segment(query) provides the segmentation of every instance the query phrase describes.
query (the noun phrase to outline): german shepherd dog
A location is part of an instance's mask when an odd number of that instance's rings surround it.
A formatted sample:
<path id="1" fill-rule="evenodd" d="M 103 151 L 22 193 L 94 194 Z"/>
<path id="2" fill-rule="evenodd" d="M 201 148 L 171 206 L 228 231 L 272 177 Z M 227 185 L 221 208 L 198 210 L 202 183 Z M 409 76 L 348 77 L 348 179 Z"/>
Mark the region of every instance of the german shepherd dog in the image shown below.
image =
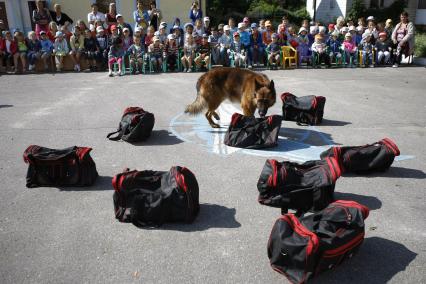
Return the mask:
<path id="1" fill-rule="evenodd" d="M 233 102 L 240 102 L 243 112 L 245 116 L 253 116 L 257 107 L 260 116 L 263 117 L 266 115 L 267 111 L 276 101 L 276 93 L 273 80 L 269 80 L 266 75 L 254 72 L 246 69 L 219 67 L 211 70 L 201 76 L 198 80 L 196 86 L 197 96 L 194 102 L 186 107 L 185 113 L 196 115 L 205 109 L 208 109 L 205 115 L 210 125 L 214 128 L 221 127 L 213 121 L 212 117 L 220 121 L 219 115 L 215 111 L 224 100 L 228 99 Z"/>

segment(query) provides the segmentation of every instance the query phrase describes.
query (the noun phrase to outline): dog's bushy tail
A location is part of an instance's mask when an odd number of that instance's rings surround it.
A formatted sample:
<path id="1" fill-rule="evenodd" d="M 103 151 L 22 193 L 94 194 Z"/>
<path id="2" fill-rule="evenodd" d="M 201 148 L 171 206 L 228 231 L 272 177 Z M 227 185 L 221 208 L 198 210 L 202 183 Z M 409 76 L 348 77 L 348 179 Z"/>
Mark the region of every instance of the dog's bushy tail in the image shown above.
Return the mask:
<path id="1" fill-rule="evenodd" d="M 194 114 L 192 115 L 197 114 L 207 107 L 207 103 L 201 94 L 200 95 L 201 77 L 197 82 L 196 88 L 197 92 L 197 96 L 194 102 L 186 107 L 185 112 L 185 113 Z"/>

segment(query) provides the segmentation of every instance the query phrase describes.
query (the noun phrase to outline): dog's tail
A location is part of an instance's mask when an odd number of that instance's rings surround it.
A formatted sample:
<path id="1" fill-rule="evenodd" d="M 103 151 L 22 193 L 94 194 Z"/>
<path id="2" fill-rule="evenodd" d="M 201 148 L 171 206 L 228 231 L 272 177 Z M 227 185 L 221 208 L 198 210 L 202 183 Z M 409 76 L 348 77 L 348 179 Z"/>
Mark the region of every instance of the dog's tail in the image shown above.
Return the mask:
<path id="1" fill-rule="evenodd" d="M 200 87 L 201 83 L 199 79 L 197 82 L 196 88 L 197 92 L 197 96 L 194 102 L 186 107 L 185 112 L 185 113 L 194 114 L 192 115 L 197 114 L 207 107 L 207 103 L 204 98 L 200 93 Z"/>

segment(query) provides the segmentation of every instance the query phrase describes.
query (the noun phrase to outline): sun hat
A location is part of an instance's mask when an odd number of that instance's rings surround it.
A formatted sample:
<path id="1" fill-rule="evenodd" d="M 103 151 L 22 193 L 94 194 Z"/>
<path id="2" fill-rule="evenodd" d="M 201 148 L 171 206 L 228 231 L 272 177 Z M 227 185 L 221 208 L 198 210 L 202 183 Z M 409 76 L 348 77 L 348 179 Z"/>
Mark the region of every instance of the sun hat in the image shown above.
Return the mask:
<path id="1" fill-rule="evenodd" d="M 227 30 L 229 31 L 230 29 L 229 25 L 225 25 L 223 28 L 224 31 L 228 31 Z"/>
<path id="2" fill-rule="evenodd" d="M 346 33 L 345 36 L 345 38 L 349 37 L 352 38 L 352 35 L 350 33 Z"/>
<path id="3" fill-rule="evenodd" d="M 192 23 L 187 23 L 184 25 L 184 29 L 185 29 L 189 26 L 194 27 Z"/>
<path id="4" fill-rule="evenodd" d="M 308 32 L 306 28 L 305 27 L 301 27 L 299 30 L 298 34 L 300 34 L 305 31 L 306 32 Z"/>
<path id="5" fill-rule="evenodd" d="M 385 32 L 380 32 L 379 35 L 379 37 L 387 37 L 387 33 Z"/>
<path id="6" fill-rule="evenodd" d="M 356 30 L 355 26 L 350 26 L 348 30 L 349 32 L 352 31 L 356 31 Z"/>
<path id="7" fill-rule="evenodd" d="M 333 36 L 334 36 L 338 37 L 340 34 L 337 30 L 335 30 L 330 34 Z"/>
<path id="8" fill-rule="evenodd" d="M 167 37 L 169 40 L 174 39 L 175 39 L 175 35 L 173 34 L 169 34 Z"/>
<path id="9" fill-rule="evenodd" d="M 206 16 L 205 18 L 204 16 L 204 22 L 209 21 L 210 21 L 210 18 Z"/>
<path id="10" fill-rule="evenodd" d="M 119 17 L 124 17 L 120 14 L 117 14 L 116 17 L 117 20 Z"/>
<path id="11" fill-rule="evenodd" d="M 98 33 L 105 30 L 103 28 L 102 26 L 98 26 L 96 29 L 96 33 L 97 31 Z"/>
<path id="12" fill-rule="evenodd" d="M 243 28 L 244 28 L 245 24 L 241 22 L 242 23 L 238 23 L 238 29 Z"/>
<path id="13" fill-rule="evenodd" d="M 328 29 L 330 29 L 328 30 L 335 29 L 335 25 L 331 23 L 328 25 Z"/>

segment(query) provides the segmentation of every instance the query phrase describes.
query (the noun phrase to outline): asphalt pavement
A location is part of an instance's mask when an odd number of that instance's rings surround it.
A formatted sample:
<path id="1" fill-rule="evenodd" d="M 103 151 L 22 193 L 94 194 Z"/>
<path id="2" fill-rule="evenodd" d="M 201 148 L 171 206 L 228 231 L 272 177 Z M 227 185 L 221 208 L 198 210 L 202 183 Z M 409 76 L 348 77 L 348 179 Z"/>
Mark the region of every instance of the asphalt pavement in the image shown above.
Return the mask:
<path id="1" fill-rule="evenodd" d="M 195 99 L 195 82 L 202 73 L 182 74 L 140 75 L 108 78 L 106 73 L 4 75 L 0 77 L 0 264 L 0 283 L 286 283 L 286 278 L 271 269 L 266 250 L 270 229 L 281 211 L 258 204 L 256 184 L 266 158 L 301 161 L 313 158 L 332 144 L 361 145 L 374 142 L 386 137 L 393 139 L 402 153 L 388 171 L 367 176 L 345 175 L 336 182 L 336 198 L 359 201 L 370 208 L 370 215 L 366 221 L 366 239 L 357 255 L 337 268 L 322 275 L 313 283 L 426 283 L 426 146 L 426 69 L 422 67 L 405 67 L 397 69 L 388 68 L 264 71 L 274 81 L 278 95 L 288 90 L 296 95 L 321 95 L 327 98 L 323 125 L 306 127 L 283 121 L 279 148 L 269 151 L 244 151 L 223 147 L 222 140 L 230 115 L 240 107 L 226 102 L 221 108 L 221 129 L 213 131 L 206 127 L 204 116 L 190 117 L 183 114 L 184 107 Z M 157 229 L 139 229 L 131 224 L 119 223 L 114 217 L 111 178 L 125 168 L 167 170 L 174 165 L 186 166 L 196 175 L 200 188 L 201 212 L 193 224 L 167 224 Z M 85 188 L 25 188 L 26 166 L 22 158 L 23 151 L 32 144 L 53 148 L 76 146 L 90 146 L 100 176 L 94 186 Z M 106 135 L 117 128 L 123 110 L 129 106 L 140 106 L 155 114 L 156 121 L 152 137 L 146 142 L 135 145 L 107 140 Z M 279 99 L 267 114 L 281 114 L 281 103 Z"/>

